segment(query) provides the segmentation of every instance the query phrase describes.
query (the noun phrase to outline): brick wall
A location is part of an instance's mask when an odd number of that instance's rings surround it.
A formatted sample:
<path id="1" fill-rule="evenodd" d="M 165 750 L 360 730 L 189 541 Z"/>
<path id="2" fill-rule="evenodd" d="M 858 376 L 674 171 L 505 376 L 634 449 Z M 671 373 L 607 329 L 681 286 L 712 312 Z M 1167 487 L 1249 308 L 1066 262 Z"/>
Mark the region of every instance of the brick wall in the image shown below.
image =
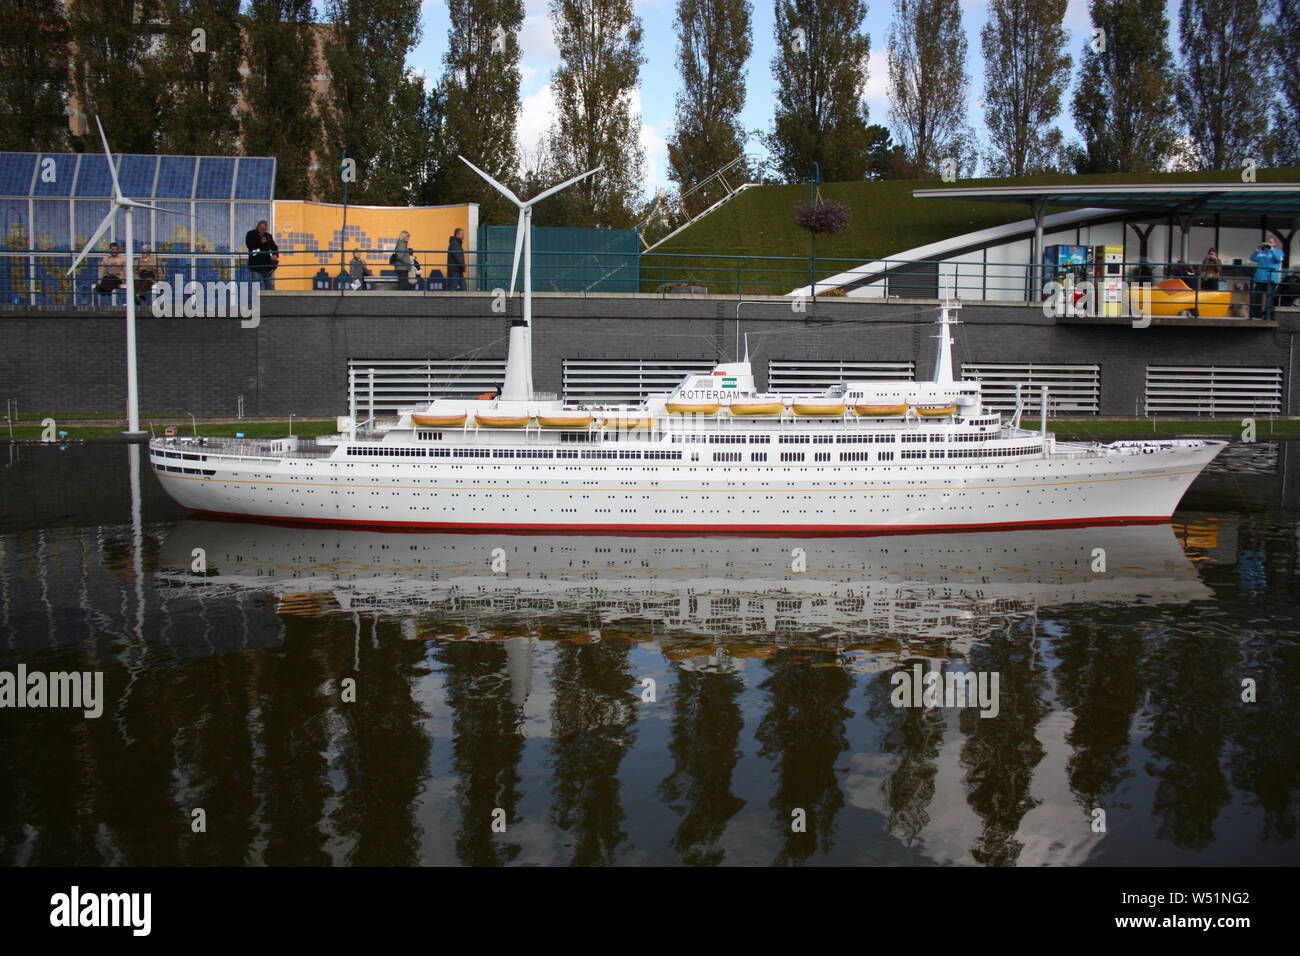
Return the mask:
<path id="1" fill-rule="evenodd" d="M 484 294 L 281 293 L 264 296 L 259 328 L 242 329 L 238 319 L 161 319 L 143 315 L 139 321 L 142 414 L 235 415 L 238 394 L 244 396 L 246 416 L 329 417 L 346 412 L 346 370 L 348 358 L 398 358 L 505 357 L 508 316 L 492 312 L 492 296 Z M 1079 324 L 1046 318 L 1037 306 L 967 305 L 959 313 L 954 362 L 1100 363 L 1103 415 L 1132 415 L 1142 394 L 1146 364 L 1282 366 L 1294 382 L 1298 360 L 1290 341 L 1300 326 L 1300 311 L 1278 310 L 1278 329 L 1240 321 L 1226 327 L 1203 320 L 1133 329 L 1130 324 Z M 534 382 L 539 391 L 561 392 L 563 359 L 730 359 L 735 343 L 737 300 L 730 298 L 542 294 L 534 300 Z M 125 332 L 121 313 L 0 312 L 0 399 L 17 397 L 22 412 L 121 414 L 125 404 Z M 935 303 L 823 299 L 803 313 L 792 312 L 789 299 L 747 299 L 738 312 L 763 387 L 768 359 L 916 360 L 919 379 L 933 373 Z M 1288 413 L 1300 415 L 1300 403 L 1288 384 Z"/>

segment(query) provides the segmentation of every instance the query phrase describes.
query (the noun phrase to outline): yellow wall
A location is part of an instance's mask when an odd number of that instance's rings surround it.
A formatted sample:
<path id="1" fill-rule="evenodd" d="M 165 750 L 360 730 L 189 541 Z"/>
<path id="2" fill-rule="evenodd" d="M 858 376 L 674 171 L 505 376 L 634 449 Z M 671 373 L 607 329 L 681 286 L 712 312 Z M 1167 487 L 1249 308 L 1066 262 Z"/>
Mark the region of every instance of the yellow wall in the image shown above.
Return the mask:
<path id="1" fill-rule="evenodd" d="M 383 207 L 349 206 L 347 212 L 347 241 L 342 245 L 343 209 L 342 205 L 276 199 L 271 229 L 281 252 L 280 266 L 276 273 L 276 289 L 311 289 L 313 276 L 323 267 L 332 278 L 339 273 L 341 247 L 346 249 L 344 261 L 349 260 L 353 249 L 361 249 L 361 258 L 376 275 L 389 268 L 388 259 L 401 230 L 410 231 L 410 244 L 427 275 L 429 269 L 440 269 L 446 276 L 445 253 L 448 239 L 457 227 L 466 229 L 464 248 L 471 252 L 476 246 L 478 204 L 429 207 Z"/>

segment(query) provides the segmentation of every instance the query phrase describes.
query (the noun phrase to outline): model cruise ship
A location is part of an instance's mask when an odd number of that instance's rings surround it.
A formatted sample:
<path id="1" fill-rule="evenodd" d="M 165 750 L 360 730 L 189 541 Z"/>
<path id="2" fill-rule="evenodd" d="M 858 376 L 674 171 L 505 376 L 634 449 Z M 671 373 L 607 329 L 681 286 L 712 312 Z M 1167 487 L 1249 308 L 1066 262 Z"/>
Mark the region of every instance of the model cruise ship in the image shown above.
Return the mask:
<path id="1" fill-rule="evenodd" d="M 844 381 L 817 393 L 758 392 L 749 358 L 685 377 L 672 392 L 650 395 L 642 404 L 574 406 L 537 398 L 531 383 L 531 204 L 563 187 L 555 187 L 526 204 L 493 181 L 521 210 L 515 269 L 523 258 L 523 315 L 511 321 L 505 379 L 499 396 L 439 400 L 385 422 L 350 409 L 340 434 L 311 441 L 290 437 L 266 441 L 165 437 L 149 441 L 151 463 L 164 488 L 182 505 L 202 513 L 297 522 L 434 530 L 611 533 L 850 534 L 1166 521 L 1196 476 L 1226 445 L 1220 441 L 1176 440 L 1088 444 L 1057 441 L 1045 427 L 1032 431 L 983 408 L 979 382 L 954 380 L 952 356 L 953 302 L 939 309 L 935 379 L 930 382 Z"/>

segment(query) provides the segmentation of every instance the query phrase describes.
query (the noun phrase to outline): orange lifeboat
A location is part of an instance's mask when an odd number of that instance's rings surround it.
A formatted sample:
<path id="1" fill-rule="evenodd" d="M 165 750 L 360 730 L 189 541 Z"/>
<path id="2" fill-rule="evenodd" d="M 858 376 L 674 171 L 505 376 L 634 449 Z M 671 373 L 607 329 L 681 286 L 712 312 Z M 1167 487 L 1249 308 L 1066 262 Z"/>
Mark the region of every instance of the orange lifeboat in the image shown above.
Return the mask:
<path id="1" fill-rule="evenodd" d="M 841 417 L 844 413 L 846 407 L 844 403 L 794 403 L 791 408 L 796 416 L 809 417 Z"/>
<path id="2" fill-rule="evenodd" d="M 900 417 L 906 414 L 910 406 L 906 403 L 894 405 L 854 405 L 854 413 L 859 417 Z"/>
<path id="3" fill-rule="evenodd" d="M 488 416 L 480 414 L 475 414 L 475 422 L 477 426 L 491 428 L 515 428 L 526 427 L 532 416 Z"/>
<path id="4" fill-rule="evenodd" d="M 747 417 L 780 415 L 784 409 L 784 403 L 779 402 L 745 403 L 730 403 L 729 408 L 730 414 L 734 417 Z"/>
<path id="5" fill-rule="evenodd" d="M 628 429 L 650 429 L 653 425 L 653 419 L 649 418 L 635 418 L 631 419 L 619 418 L 606 418 L 602 420 L 602 426 L 607 428 Z"/>
<path id="6" fill-rule="evenodd" d="M 943 417 L 953 415 L 956 411 L 957 406 L 954 404 L 943 406 L 916 406 L 917 413 L 920 417 L 927 418 Z"/>
<path id="7" fill-rule="evenodd" d="M 693 414 L 712 415 L 717 414 L 721 407 L 720 403 L 665 403 L 665 411 L 670 414 Z"/>
<path id="8" fill-rule="evenodd" d="M 411 417 L 412 425 L 426 427 L 459 427 L 464 425 L 467 419 L 467 413 L 461 413 L 457 415 L 438 415 L 418 414 L 412 413 Z"/>
<path id="9" fill-rule="evenodd" d="M 537 418 L 538 425 L 542 428 L 561 429 L 584 429 L 589 427 L 592 421 L 592 416 L 539 416 Z"/>

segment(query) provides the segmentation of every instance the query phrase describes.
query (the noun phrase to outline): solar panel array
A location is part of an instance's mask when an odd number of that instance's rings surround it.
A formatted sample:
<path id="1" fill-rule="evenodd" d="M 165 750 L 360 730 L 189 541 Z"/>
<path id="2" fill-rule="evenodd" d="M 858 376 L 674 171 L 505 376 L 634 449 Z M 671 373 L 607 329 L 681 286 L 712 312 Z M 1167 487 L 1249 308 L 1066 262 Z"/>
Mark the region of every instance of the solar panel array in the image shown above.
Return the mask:
<path id="1" fill-rule="evenodd" d="M 123 192 L 129 197 L 157 204 L 182 215 L 139 214 L 136 218 L 137 243 L 148 243 L 161 251 L 210 252 L 242 251 L 242 235 L 260 219 L 271 219 L 276 159 L 265 157 L 168 156 L 116 154 L 114 158 Z M 47 252 L 78 251 L 103 216 L 113 187 L 107 161 L 103 154 L 0 152 L 0 245 L 6 250 L 32 249 Z M 109 238 L 121 238 L 118 229 Z"/>

